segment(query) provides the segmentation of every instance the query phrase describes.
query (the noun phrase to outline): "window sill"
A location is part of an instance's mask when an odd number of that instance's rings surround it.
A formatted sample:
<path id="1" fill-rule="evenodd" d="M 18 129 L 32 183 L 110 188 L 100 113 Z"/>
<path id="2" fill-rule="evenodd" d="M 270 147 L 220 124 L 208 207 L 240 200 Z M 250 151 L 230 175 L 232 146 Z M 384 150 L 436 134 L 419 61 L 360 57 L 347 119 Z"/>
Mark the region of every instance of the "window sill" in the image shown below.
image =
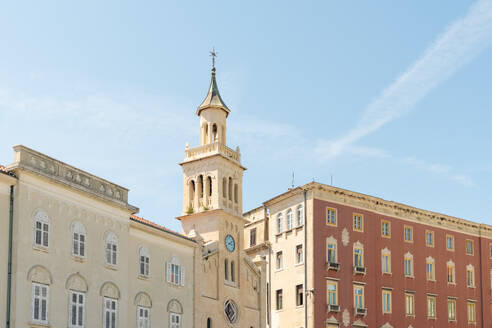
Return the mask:
<path id="1" fill-rule="evenodd" d="M 74 255 L 72 255 L 72 257 L 73 261 L 81 263 L 83 263 L 87 260 L 86 259 L 85 257 L 81 257 Z"/>
<path id="2" fill-rule="evenodd" d="M 456 286 L 456 283 L 454 282 L 447 282 L 447 285 L 450 286 Z"/>
<path id="3" fill-rule="evenodd" d="M 304 265 L 304 264 L 303 260 L 302 262 L 296 263 L 295 266 L 300 266 Z"/>
<path id="4" fill-rule="evenodd" d="M 405 279 L 406 278 L 414 279 L 415 277 L 412 275 L 405 275 Z"/>
<path id="5" fill-rule="evenodd" d="M 105 268 L 113 271 L 117 271 L 118 269 L 116 265 L 106 264 L 105 263 Z"/>
<path id="6" fill-rule="evenodd" d="M 407 314 L 404 316 L 411 318 L 415 318 L 415 314 Z"/>
<path id="7" fill-rule="evenodd" d="M 49 251 L 48 247 L 46 247 L 39 245 L 33 245 L 33 250 L 40 251 L 40 252 L 49 253 Z"/>
<path id="8" fill-rule="evenodd" d="M 274 273 L 276 273 L 280 272 L 284 270 L 284 268 L 282 268 L 274 270 Z"/>
<path id="9" fill-rule="evenodd" d="M 50 327 L 50 324 L 48 323 L 37 323 L 31 322 L 28 324 L 30 328 L 43 328 Z"/>
<path id="10" fill-rule="evenodd" d="M 297 310 L 304 309 L 304 305 L 296 305 L 296 308 Z"/>
<path id="11" fill-rule="evenodd" d="M 237 284 L 236 283 L 231 281 L 225 280 L 224 283 L 226 286 L 237 288 Z"/>
<path id="12" fill-rule="evenodd" d="M 427 279 L 426 281 L 435 283 L 437 281 L 434 279 Z"/>
<path id="13" fill-rule="evenodd" d="M 148 281 L 149 280 L 149 276 L 147 276 L 139 274 L 138 277 L 139 281 L 140 280 Z"/>
<path id="14" fill-rule="evenodd" d="M 392 276 L 392 273 L 390 272 L 382 272 L 383 277 L 384 276 L 387 275 L 388 276 Z"/>
<path id="15" fill-rule="evenodd" d="M 467 288 L 471 288 L 474 289 L 477 287 L 475 286 L 467 286 Z"/>

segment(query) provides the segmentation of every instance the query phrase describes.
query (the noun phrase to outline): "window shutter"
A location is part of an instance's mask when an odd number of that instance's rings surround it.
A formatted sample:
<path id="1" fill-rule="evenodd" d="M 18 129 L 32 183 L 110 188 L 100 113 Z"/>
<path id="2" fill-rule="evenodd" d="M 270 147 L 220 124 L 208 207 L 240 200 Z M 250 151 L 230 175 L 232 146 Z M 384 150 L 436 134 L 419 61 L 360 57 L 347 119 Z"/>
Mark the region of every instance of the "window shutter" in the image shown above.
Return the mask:
<path id="1" fill-rule="evenodd" d="M 166 280 L 169 284 L 171 281 L 171 263 L 167 262 L 166 261 L 166 265 L 167 269 L 166 272 L 167 272 L 166 276 Z"/>
<path id="2" fill-rule="evenodd" d="M 181 286 L 184 286 L 185 282 L 185 270 L 184 266 L 181 266 Z"/>

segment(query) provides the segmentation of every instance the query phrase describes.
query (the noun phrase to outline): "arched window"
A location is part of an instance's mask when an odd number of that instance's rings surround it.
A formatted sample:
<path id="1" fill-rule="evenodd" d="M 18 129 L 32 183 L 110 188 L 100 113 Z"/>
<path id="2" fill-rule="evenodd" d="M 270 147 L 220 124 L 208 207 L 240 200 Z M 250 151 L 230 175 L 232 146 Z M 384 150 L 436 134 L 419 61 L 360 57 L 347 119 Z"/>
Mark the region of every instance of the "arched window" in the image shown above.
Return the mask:
<path id="1" fill-rule="evenodd" d="M 191 207 L 194 201 L 195 195 L 195 183 L 192 179 L 189 184 L 190 188 L 189 193 L 189 197 L 190 205 Z"/>
<path id="2" fill-rule="evenodd" d="M 303 205 L 299 205 L 297 208 L 297 226 L 299 226 L 303 225 L 304 217 L 304 210 Z"/>
<path id="3" fill-rule="evenodd" d="M 147 247 L 143 246 L 142 245 L 139 249 L 139 273 L 141 276 L 148 277 L 150 273 L 150 256 Z"/>
<path id="4" fill-rule="evenodd" d="M 210 176 L 207 178 L 208 182 L 208 188 L 209 186 L 208 194 L 210 198 L 212 195 L 212 190 L 213 192 L 212 185 L 212 179 Z"/>
<path id="5" fill-rule="evenodd" d="M 204 139 L 203 143 L 205 144 L 209 143 L 208 128 L 208 124 L 205 123 L 204 126 Z"/>
<path id="6" fill-rule="evenodd" d="M 82 223 L 78 222 L 74 222 L 72 225 L 72 255 L 78 257 L 84 258 L 85 257 L 86 241 L 86 232 L 85 228 Z"/>
<path id="7" fill-rule="evenodd" d="M 106 234 L 105 243 L 105 260 L 106 264 L 113 266 L 117 266 L 118 237 L 117 239 L 117 237 L 114 233 L 110 232 Z"/>
<path id="8" fill-rule="evenodd" d="M 171 257 L 171 261 L 166 263 L 167 271 L 167 282 L 178 286 L 184 286 L 185 278 L 185 269 L 183 265 L 180 265 L 179 261 L 176 256 Z"/>
<path id="9" fill-rule="evenodd" d="M 232 202 L 232 196 L 233 188 L 232 190 L 233 186 L 232 179 L 233 178 L 229 177 L 228 192 L 229 201 L 230 199 Z"/>
<path id="10" fill-rule="evenodd" d="M 231 281 L 234 282 L 235 282 L 235 265 L 234 261 L 231 261 Z"/>
<path id="11" fill-rule="evenodd" d="M 213 142 L 216 142 L 218 139 L 218 132 L 217 125 L 215 124 L 213 124 L 212 129 L 212 134 Z"/>
<path id="12" fill-rule="evenodd" d="M 282 213 L 279 213 L 277 216 L 277 233 L 282 233 L 283 231 L 283 226 L 282 222 L 283 218 Z"/>
<path id="13" fill-rule="evenodd" d="M 29 270 L 28 275 L 28 279 L 31 283 L 31 293 L 32 291 L 31 300 L 31 322 L 43 325 L 47 325 L 49 321 L 49 300 L 50 296 L 49 292 L 50 286 L 52 282 L 52 278 L 51 274 L 44 266 L 36 265 Z"/>
<path id="14" fill-rule="evenodd" d="M 228 259 L 225 259 L 224 262 L 224 270 L 225 280 L 229 280 L 229 263 Z"/>
<path id="15" fill-rule="evenodd" d="M 34 232 L 35 230 L 34 238 L 34 242 L 36 246 L 47 247 L 49 246 L 49 231 L 50 219 L 47 213 L 39 209 L 34 215 Z"/>
<path id="16" fill-rule="evenodd" d="M 207 318 L 207 328 L 212 328 L 212 319 L 211 318 Z"/>
<path id="17" fill-rule="evenodd" d="M 227 179 L 225 176 L 223 179 L 223 198 L 226 198 L 227 196 Z"/>
<path id="18" fill-rule="evenodd" d="M 292 221 L 293 217 L 293 214 L 291 209 L 290 208 L 287 212 L 286 219 L 287 220 L 286 222 L 287 230 L 291 230 L 292 229 L 293 219 Z"/>
<path id="19" fill-rule="evenodd" d="M 203 175 L 200 175 L 198 181 L 198 188 L 199 190 L 198 195 L 200 199 L 203 198 L 204 190 L 204 182 Z"/>
<path id="20" fill-rule="evenodd" d="M 234 201 L 237 205 L 238 201 L 238 184 L 235 184 L 234 187 Z"/>

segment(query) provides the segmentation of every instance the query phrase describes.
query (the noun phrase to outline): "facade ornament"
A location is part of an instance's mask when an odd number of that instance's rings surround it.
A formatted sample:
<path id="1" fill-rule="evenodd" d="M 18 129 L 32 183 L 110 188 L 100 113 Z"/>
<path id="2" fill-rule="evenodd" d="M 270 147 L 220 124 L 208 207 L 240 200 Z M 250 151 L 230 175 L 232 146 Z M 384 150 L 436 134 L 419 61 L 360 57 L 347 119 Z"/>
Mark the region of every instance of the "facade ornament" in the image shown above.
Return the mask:
<path id="1" fill-rule="evenodd" d="M 342 316 L 342 321 L 344 326 L 347 327 L 349 326 L 350 322 L 350 315 L 348 310 L 346 309 L 344 309 Z"/>
<path id="2" fill-rule="evenodd" d="M 343 246 L 347 246 L 349 243 L 349 233 L 347 229 L 345 227 L 342 232 L 342 242 Z"/>

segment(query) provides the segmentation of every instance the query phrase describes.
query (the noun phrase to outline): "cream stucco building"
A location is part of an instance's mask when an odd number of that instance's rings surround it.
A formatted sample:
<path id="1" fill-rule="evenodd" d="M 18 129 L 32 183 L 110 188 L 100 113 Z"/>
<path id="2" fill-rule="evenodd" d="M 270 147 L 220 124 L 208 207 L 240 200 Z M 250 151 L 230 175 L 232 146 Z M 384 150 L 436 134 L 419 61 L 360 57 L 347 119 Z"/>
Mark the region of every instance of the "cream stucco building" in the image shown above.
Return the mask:
<path id="1" fill-rule="evenodd" d="M 0 169 L 0 328 L 41 327 L 102 327 L 106 328 L 193 327 L 218 327 L 259 328 L 266 326 L 266 260 L 260 256 L 252 259 L 244 252 L 244 226 L 247 221 L 242 216 L 242 176 L 245 169 L 241 164 L 239 149 L 233 150 L 226 146 L 226 119 L 230 112 L 220 97 L 213 68 L 209 92 L 197 111 L 200 121 L 200 145 L 195 148 L 186 147 L 184 160 L 181 164 L 184 177 L 183 210 L 178 219 L 182 222 L 183 233 L 177 233 L 135 215 L 139 210 L 128 202 L 128 189 L 79 169 L 24 146 L 14 146 L 14 163 Z"/>

